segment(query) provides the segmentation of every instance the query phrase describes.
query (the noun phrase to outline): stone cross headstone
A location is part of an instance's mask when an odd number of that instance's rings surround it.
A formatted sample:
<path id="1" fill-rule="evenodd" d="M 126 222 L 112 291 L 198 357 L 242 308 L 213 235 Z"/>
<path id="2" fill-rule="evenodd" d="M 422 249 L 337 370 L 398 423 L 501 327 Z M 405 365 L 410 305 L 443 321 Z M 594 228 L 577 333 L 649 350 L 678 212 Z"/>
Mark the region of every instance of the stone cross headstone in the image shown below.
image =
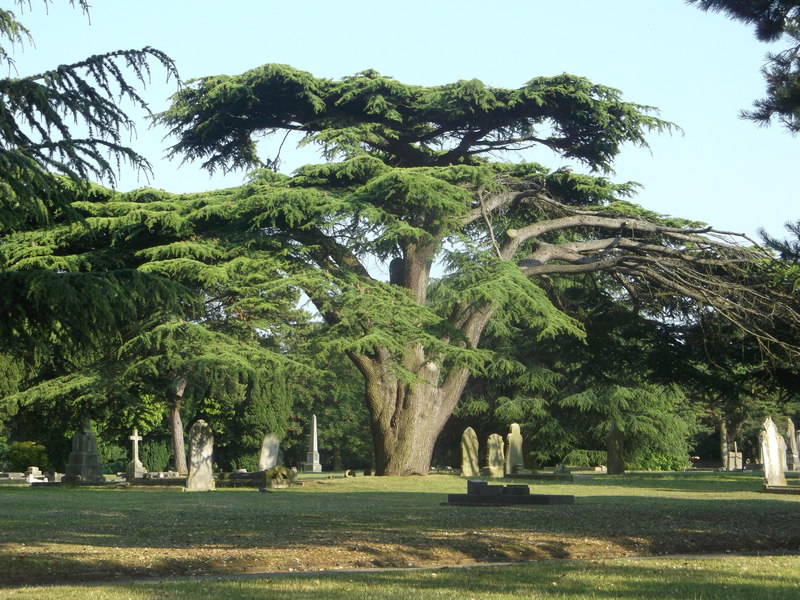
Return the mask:
<path id="1" fill-rule="evenodd" d="M 761 443 L 762 456 L 764 463 L 765 481 L 765 485 L 770 486 L 787 486 L 784 472 L 785 456 L 785 444 L 782 437 L 778 432 L 777 428 L 771 418 L 767 417 L 763 423 L 762 430 L 759 434 L 759 439 Z"/>
<path id="2" fill-rule="evenodd" d="M 189 433 L 189 472 L 185 491 L 206 491 L 216 489 L 213 477 L 213 467 L 212 463 L 214 440 L 213 431 L 205 421 L 201 419 L 195 422 L 192 426 Z"/>
<path id="3" fill-rule="evenodd" d="M 133 432 L 129 439 L 132 443 L 132 460 L 128 463 L 126 471 L 126 478 L 130 481 L 134 479 L 144 477 L 145 469 L 139 458 L 139 453 L 138 442 L 142 440 L 142 438 L 138 433 L 138 429 L 134 428 Z"/>
<path id="4" fill-rule="evenodd" d="M 789 470 L 796 471 L 800 470 L 800 456 L 798 453 L 798 447 L 796 431 L 794 424 L 791 418 L 787 418 L 787 439 L 789 456 L 787 456 Z"/>
<path id="5" fill-rule="evenodd" d="M 83 417 L 82 427 L 72 439 L 72 450 L 69 456 L 64 475 L 61 481 L 68 484 L 79 483 L 101 483 L 105 482 L 98 452 L 96 436 L 87 417 Z"/>
<path id="6" fill-rule="evenodd" d="M 309 452 L 308 450 L 306 461 L 303 465 L 303 472 L 322 472 L 322 467 L 319 460 L 317 432 L 317 423 L 316 416 L 312 414 L 311 433 L 309 443 Z"/>
<path id="7" fill-rule="evenodd" d="M 269 433 L 263 439 L 258 465 L 258 471 L 266 471 L 278 465 L 279 451 L 279 440 L 276 435 Z"/>
<path id="8" fill-rule="evenodd" d="M 478 457 L 479 449 L 479 443 L 477 435 L 471 427 L 467 427 L 462 434 L 461 443 L 461 454 L 462 456 L 461 471 L 462 476 L 469 477 L 477 476 L 479 473 L 479 461 Z"/>
<path id="9" fill-rule="evenodd" d="M 489 477 L 504 477 L 504 442 L 502 437 L 495 433 L 489 436 L 487 444 L 487 466 Z"/>
<path id="10" fill-rule="evenodd" d="M 516 423 L 510 424 L 510 432 L 507 436 L 507 451 L 505 473 L 510 474 L 521 472 L 524 468 L 523 451 L 522 449 L 523 439 L 520 432 L 520 426 Z"/>

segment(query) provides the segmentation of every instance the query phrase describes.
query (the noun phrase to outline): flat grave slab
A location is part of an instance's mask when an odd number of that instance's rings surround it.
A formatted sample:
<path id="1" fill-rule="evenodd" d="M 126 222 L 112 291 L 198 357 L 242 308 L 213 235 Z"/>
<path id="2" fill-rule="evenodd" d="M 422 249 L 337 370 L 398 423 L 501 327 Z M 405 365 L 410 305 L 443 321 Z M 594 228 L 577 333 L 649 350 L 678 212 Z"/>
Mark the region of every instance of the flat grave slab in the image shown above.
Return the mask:
<path id="1" fill-rule="evenodd" d="M 476 480 L 468 480 L 467 485 L 467 494 L 448 494 L 448 501 L 441 504 L 453 506 L 542 505 L 565 505 L 574 504 L 574 495 L 530 494 L 529 485 L 489 485 L 486 481 Z"/>

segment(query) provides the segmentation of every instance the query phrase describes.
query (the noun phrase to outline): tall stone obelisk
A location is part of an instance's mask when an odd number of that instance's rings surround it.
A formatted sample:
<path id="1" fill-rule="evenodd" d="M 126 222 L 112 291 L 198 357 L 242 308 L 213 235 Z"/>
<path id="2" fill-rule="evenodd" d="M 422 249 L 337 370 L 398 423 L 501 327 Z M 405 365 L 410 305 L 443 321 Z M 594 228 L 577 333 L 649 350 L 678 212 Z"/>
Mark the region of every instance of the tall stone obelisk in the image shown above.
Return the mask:
<path id="1" fill-rule="evenodd" d="M 312 415 L 311 428 L 311 433 L 306 461 L 303 465 L 303 472 L 322 472 L 322 467 L 319 461 L 317 430 L 317 424 L 316 415 Z"/>

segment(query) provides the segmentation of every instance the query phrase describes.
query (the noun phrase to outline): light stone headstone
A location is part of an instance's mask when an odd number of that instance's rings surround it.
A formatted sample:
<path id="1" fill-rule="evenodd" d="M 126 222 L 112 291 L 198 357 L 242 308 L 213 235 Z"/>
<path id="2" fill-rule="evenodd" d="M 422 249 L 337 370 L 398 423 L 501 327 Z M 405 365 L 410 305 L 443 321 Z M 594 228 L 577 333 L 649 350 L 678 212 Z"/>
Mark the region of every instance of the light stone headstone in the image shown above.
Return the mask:
<path id="1" fill-rule="evenodd" d="M 126 470 L 126 479 L 131 481 L 137 478 L 143 478 L 145 473 L 145 469 L 139 458 L 139 453 L 138 442 L 142 440 L 142 438 L 138 433 L 138 429 L 134 428 L 133 432 L 129 439 L 132 443 L 132 459 L 128 464 Z"/>
<path id="2" fill-rule="evenodd" d="M 796 431 L 794 424 L 791 418 L 787 418 L 787 438 L 789 455 L 787 457 L 789 470 L 796 471 L 800 470 L 800 456 L 798 453 L 798 447 Z"/>
<path id="3" fill-rule="evenodd" d="M 316 415 L 312 415 L 311 432 L 309 443 L 309 452 L 308 450 L 306 461 L 303 465 L 303 472 L 322 472 L 322 468 L 319 457 L 317 431 L 317 422 Z"/>
<path id="4" fill-rule="evenodd" d="M 504 477 L 504 442 L 502 437 L 496 433 L 489 436 L 487 444 L 487 466 L 489 477 Z"/>
<path id="5" fill-rule="evenodd" d="M 269 433 L 263 439 L 258 465 L 258 471 L 265 471 L 273 468 L 278 465 L 279 457 L 279 445 L 280 441 L 276 435 Z"/>
<path id="6" fill-rule="evenodd" d="M 759 439 L 761 443 L 762 456 L 764 463 L 765 481 L 765 485 L 781 487 L 787 485 L 784 470 L 786 452 L 785 451 L 785 443 L 782 437 L 778 432 L 777 428 L 771 418 L 767 417 L 763 423 L 762 430 L 759 434 Z"/>
<path id="7" fill-rule="evenodd" d="M 469 477 L 477 476 L 479 473 L 479 461 L 478 457 L 479 449 L 479 443 L 477 435 L 471 427 L 467 427 L 462 434 L 461 443 L 461 454 L 462 456 L 461 471 L 462 476 Z"/>
<path id="8" fill-rule="evenodd" d="M 62 482 L 67 484 L 88 483 L 105 483 L 97 447 L 97 440 L 88 417 L 84 417 L 81 430 L 76 433 L 72 440 L 72 450 L 69 456 Z"/>
<path id="9" fill-rule="evenodd" d="M 510 432 L 507 436 L 507 452 L 505 470 L 505 474 L 511 474 L 521 472 L 524 468 L 523 450 L 522 449 L 523 439 L 520 432 L 520 426 L 516 423 L 510 424 Z"/>
<path id="10" fill-rule="evenodd" d="M 206 491 L 215 489 L 212 464 L 214 441 L 213 431 L 207 423 L 202 419 L 195 422 L 189 431 L 189 472 L 185 491 Z"/>

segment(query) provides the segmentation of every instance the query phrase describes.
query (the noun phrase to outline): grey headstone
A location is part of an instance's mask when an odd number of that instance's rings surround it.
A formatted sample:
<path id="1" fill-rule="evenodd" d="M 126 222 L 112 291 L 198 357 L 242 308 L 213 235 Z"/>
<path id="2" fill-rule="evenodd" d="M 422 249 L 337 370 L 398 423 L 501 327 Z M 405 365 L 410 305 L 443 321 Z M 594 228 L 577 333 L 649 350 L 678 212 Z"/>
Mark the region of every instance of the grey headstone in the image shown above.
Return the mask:
<path id="1" fill-rule="evenodd" d="M 461 472 L 462 476 L 468 477 L 472 477 L 479 474 L 479 443 L 478 438 L 475 432 L 471 427 L 467 427 L 462 434 L 461 443 L 461 457 L 462 455 Z"/>
<path id="2" fill-rule="evenodd" d="M 188 477 L 186 487 L 186 491 L 206 491 L 215 489 L 212 464 L 214 440 L 213 432 L 208 424 L 203 420 L 198 420 L 191 428 L 189 434 L 190 460 Z"/>
<path id="3" fill-rule="evenodd" d="M 798 447 L 796 431 L 794 424 L 791 418 L 787 418 L 787 434 L 788 450 L 789 456 L 787 456 L 789 470 L 796 471 L 800 470 L 800 456 L 798 453 Z"/>
<path id="4" fill-rule="evenodd" d="M 84 417 L 81 430 L 76 433 L 72 441 L 72 450 L 69 456 L 62 482 L 67 484 L 76 483 L 101 483 L 105 482 L 98 452 L 96 436 L 87 417 Z"/>
<path id="5" fill-rule="evenodd" d="M 520 432 L 520 426 L 516 423 L 512 423 L 510 427 L 510 432 L 507 436 L 507 441 L 508 445 L 505 469 L 505 474 L 519 473 L 524 467 L 523 451 L 522 449 L 523 439 Z"/>
<path id="6" fill-rule="evenodd" d="M 764 464 L 765 482 L 766 486 L 787 486 L 784 472 L 785 464 L 785 443 L 782 437 L 778 432 L 777 428 L 771 418 L 767 417 L 764 422 L 759 437 Z"/>
<path id="7" fill-rule="evenodd" d="M 278 465 L 279 461 L 279 445 L 280 441 L 276 435 L 269 433 L 263 439 L 258 465 L 258 471 L 266 471 Z"/>
<path id="8" fill-rule="evenodd" d="M 487 469 L 490 477 L 504 477 L 504 442 L 502 437 L 496 433 L 489 436 L 487 444 Z"/>

